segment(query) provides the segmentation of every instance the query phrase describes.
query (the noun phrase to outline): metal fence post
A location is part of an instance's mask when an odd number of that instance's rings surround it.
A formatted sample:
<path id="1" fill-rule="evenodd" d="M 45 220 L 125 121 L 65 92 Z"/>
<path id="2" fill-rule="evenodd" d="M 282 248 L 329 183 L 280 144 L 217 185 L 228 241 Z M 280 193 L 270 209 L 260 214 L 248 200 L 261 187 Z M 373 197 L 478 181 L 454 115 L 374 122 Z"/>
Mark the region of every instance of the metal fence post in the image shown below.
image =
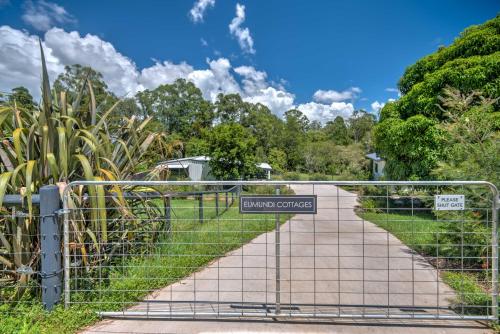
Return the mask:
<path id="1" fill-rule="evenodd" d="M 203 196 L 202 192 L 199 196 L 199 219 L 200 223 L 203 223 L 204 215 L 203 209 L 204 211 L 203 204 Z"/>
<path id="2" fill-rule="evenodd" d="M 61 272 L 62 274 L 61 253 L 61 239 L 58 221 L 56 216 L 57 212 L 60 208 L 60 199 L 58 187 L 54 185 L 42 186 L 40 192 L 40 226 L 41 246 L 42 302 L 45 309 L 52 310 L 54 306 L 60 299 L 62 291 Z"/>
<path id="3" fill-rule="evenodd" d="M 278 212 L 275 215 L 275 268 L 276 266 L 275 273 L 275 282 L 276 286 L 275 299 L 275 313 L 279 315 L 281 311 L 280 294 L 280 216 Z M 280 187 L 276 185 L 276 195 L 280 195 Z"/>
<path id="4" fill-rule="evenodd" d="M 219 214 L 219 194 L 217 191 L 215 194 L 215 203 L 216 215 L 218 218 Z"/>
<path id="5" fill-rule="evenodd" d="M 225 195 L 225 206 L 227 210 L 229 205 L 228 200 L 228 193 L 226 190 Z"/>

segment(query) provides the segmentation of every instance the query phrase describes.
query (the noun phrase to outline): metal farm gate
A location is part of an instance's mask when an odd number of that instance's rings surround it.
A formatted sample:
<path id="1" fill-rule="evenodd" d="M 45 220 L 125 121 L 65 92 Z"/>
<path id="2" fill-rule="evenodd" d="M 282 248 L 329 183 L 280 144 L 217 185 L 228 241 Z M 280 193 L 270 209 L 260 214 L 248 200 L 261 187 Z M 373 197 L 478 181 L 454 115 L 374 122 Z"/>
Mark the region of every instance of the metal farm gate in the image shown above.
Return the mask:
<path id="1" fill-rule="evenodd" d="M 498 316 L 498 191 L 492 184 L 485 182 L 417 182 L 365 181 L 325 182 L 277 181 L 179 182 L 133 181 L 99 182 L 71 182 L 64 194 L 64 239 L 65 305 L 86 304 L 103 316 L 187 319 L 223 318 L 331 318 L 496 320 Z"/>

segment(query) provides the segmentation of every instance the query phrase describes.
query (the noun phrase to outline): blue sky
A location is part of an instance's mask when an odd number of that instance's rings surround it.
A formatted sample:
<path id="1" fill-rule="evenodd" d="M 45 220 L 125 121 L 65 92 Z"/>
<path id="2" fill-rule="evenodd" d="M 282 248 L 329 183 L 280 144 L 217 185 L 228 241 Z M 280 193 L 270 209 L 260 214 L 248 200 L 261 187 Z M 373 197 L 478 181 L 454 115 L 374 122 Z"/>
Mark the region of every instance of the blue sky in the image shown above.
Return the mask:
<path id="1" fill-rule="evenodd" d="M 436 1 L 308 1 L 300 0 L 274 1 L 224 0 L 154 1 L 12 1 L 0 0 L 0 90 L 6 91 L 15 85 L 24 84 L 37 93 L 39 70 L 34 42 L 39 35 L 53 56 L 50 71 L 53 78 L 69 63 L 80 62 L 96 67 L 119 95 L 132 94 L 136 91 L 184 77 L 200 85 L 209 100 L 218 92 L 239 91 L 248 101 L 265 103 L 279 114 L 291 106 L 300 107 L 312 118 L 325 121 L 339 114 L 347 115 L 352 108 L 371 110 L 397 95 L 393 90 L 405 68 L 424 55 L 434 52 L 441 45 L 448 45 L 465 27 L 492 19 L 500 10 L 500 2 L 491 0 L 461 1 L 444 0 Z M 194 17 L 190 12 L 198 3 L 200 9 Z"/>

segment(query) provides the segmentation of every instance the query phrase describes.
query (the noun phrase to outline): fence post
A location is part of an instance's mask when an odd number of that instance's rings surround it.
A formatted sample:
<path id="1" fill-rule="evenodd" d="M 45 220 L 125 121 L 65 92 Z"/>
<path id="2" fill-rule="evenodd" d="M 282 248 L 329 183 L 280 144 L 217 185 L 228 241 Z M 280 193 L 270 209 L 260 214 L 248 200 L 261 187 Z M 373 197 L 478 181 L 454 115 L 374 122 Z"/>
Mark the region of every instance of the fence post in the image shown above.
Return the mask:
<path id="1" fill-rule="evenodd" d="M 216 213 L 216 217 L 220 216 L 219 215 L 219 193 L 217 192 L 215 192 L 215 203 Z"/>
<path id="2" fill-rule="evenodd" d="M 53 185 L 40 187 L 40 222 L 41 252 L 42 302 L 45 309 L 52 310 L 55 304 L 60 300 L 62 291 L 61 275 L 62 271 L 61 256 L 61 239 L 58 221 L 56 214 L 60 207 L 60 199 L 58 186 Z"/>
<path id="3" fill-rule="evenodd" d="M 225 205 L 227 211 L 229 205 L 228 202 L 228 193 L 226 190 L 225 195 Z"/>
<path id="4" fill-rule="evenodd" d="M 203 209 L 203 194 L 202 192 L 199 196 L 199 219 L 200 223 L 203 223 L 204 214 Z"/>

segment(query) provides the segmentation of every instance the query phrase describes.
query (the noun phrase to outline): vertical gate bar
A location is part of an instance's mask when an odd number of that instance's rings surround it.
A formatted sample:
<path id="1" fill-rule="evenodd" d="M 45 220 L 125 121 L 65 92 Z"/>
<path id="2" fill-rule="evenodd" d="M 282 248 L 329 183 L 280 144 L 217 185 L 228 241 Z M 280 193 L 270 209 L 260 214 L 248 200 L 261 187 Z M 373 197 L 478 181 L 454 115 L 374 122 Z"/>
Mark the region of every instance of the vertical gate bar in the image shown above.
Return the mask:
<path id="1" fill-rule="evenodd" d="M 164 205 L 165 215 L 166 225 L 166 229 L 169 235 L 170 235 L 171 231 L 171 198 L 170 196 L 166 196 L 165 198 L 164 196 Z"/>
<path id="2" fill-rule="evenodd" d="M 219 215 L 219 193 L 217 192 L 215 192 L 215 201 L 216 213 L 216 217 L 220 216 Z"/>
<path id="3" fill-rule="evenodd" d="M 199 196 L 199 221 L 202 225 L 204 217 L 204 214 L 203 209 L 204 211 L 203 204 L 203 193 L 200 193 Z"/>
<path id="4" fill-rule="evenodd" d="M 275 215 L 275 272 L 275 282 L 276 286 L 275 297 L 275 314 L 281 314 L 280 293 L 280 216 L 278 212 Z M 276 195 L 280 195 L 280 187 L 276 185 L 276 189 L 275 191 Z"/>
<path id="5" fill-rule="evenodd" d="M 389 234 L 388 230 L 390 225 L 389 224 L 389 219 L 390 221 L 389 214 L 389 186 L 387 186 L 386 189 L 386 204 L 387 224 L 388 228 L 386 232 L 387 244 L 387 271 L 388 269 L 387 276 L 387 312 L 386 316 L 389 317 L 390 315 L 390 298 L 389 293 L 390 289 L 390 285 L 389 264 L 389 254 L 390 250 L 389 241 Z"/>
<path id="6" fill-rule="evenodd" d="M 313 306 L 313 316 L 316 317 L 317 308 L 316 305 L 316 231 L 315 226 L 316 224 L 315 219 L 316 215 L 312 214 L 313 226 Z M 312 186 L 313 188 L 313 195 L 315 195 L 315 186 L 314 182 Z M 291 261 L 290 264 L 291 266 Z"/>
<path id="7" fill-rule="evenodd" d="M 63 240 L 64 262 L 64 304 L 65 308 L 68 308 L 70 303 L 70 265 L 69 242 L 69 212 L 68 205 L 69 187 L 66 187 L 63 192 L 63 210 L 64 218 L 63 225 Z"/>
<path id="8" fill-rule="evenodd" d="M 460 249 L 461 253 L 461 276 L 464 277 L 464 244 L 465 240 L 464 239 L 465 229 L 464 225 L 465 215 L 465 202 L 464 204 L 464 210 L 462 211 L 461 224 L 461 245 Z M 466 291 L 465 293 L 463 288 L 464 280 L 462 279 L 460 280 L 461 292 L 461 314 L 464 314 L 465 307 L 465 303 L 464 301 L 467 296 L 467 295 Z M 464 193 L 463 190 L 463 185 L 460 193 Z"/>
<path id="9" fill-rule="evenodd" d="M 492 220 L 492 256 L 492 285 L 493 289 L 492 298 L 492 315 L 497 322 L 498 320 L 498 257 L 498 213 L 500 200 L 498 190 L 492 188 L 493 190 Z"/>
<path id="10" fill-rule="evenodd" d="M 292 308 L 292 267 L 291 263 L 292 259 L 292 240 L 291 236 L 292 230 L 292 216 L 288 221 L 289 238 L 288 242 L 289 250 L 289 254 L 288 258 L 289 264 L 289 313 L 291 316 Z"/>
<path id="11" fill-rule="evenodd" d="M 365 220 L 366 219 L 362 218 L 362 305 L 363 303 L 362 314 L 366 314 L 366 309 L 365 304 L 366 306 L 365 293 Z"/>
<path id="12" fill-rule="evenodd" d="M 227 211 L 229 205 L 228 204 L 228 193 L 226 189 L 225 196 L 225 207 Z"/>
<path id="13" fill-rule="evenodd" d="M 412 283 L 411 281 L 412 287 L 412 305 L 413 309 L 412 313 L 414 317 L 415 314 L 415 255 L 414 257 L 415 252 L 414 250 L 416 247 L 415 232 L 415 228 L 414 205 L 414 200 L 415 190 L 413 185 L 411 188 L 411 215 L 412 219 L 411 224 L 411 242 L 410 247 L 411 251 L 412 271 Z M 439 294 L 439 289 L 438 291 L 438 296 Z"/>
<path id="14" fill-rule="evenodd" d="M 340 317 L 341 311 L 341 296 L 340 289 L 341 291 L 340 276 L 340 223 L 340 207 L 339 188 L 340 187 L 336 186 L 336 193 L 337 215 L 337 281 L 338 285 L 337 289 L 338 299 L 337 304 L 338 302 L 338 314 Z"/>

